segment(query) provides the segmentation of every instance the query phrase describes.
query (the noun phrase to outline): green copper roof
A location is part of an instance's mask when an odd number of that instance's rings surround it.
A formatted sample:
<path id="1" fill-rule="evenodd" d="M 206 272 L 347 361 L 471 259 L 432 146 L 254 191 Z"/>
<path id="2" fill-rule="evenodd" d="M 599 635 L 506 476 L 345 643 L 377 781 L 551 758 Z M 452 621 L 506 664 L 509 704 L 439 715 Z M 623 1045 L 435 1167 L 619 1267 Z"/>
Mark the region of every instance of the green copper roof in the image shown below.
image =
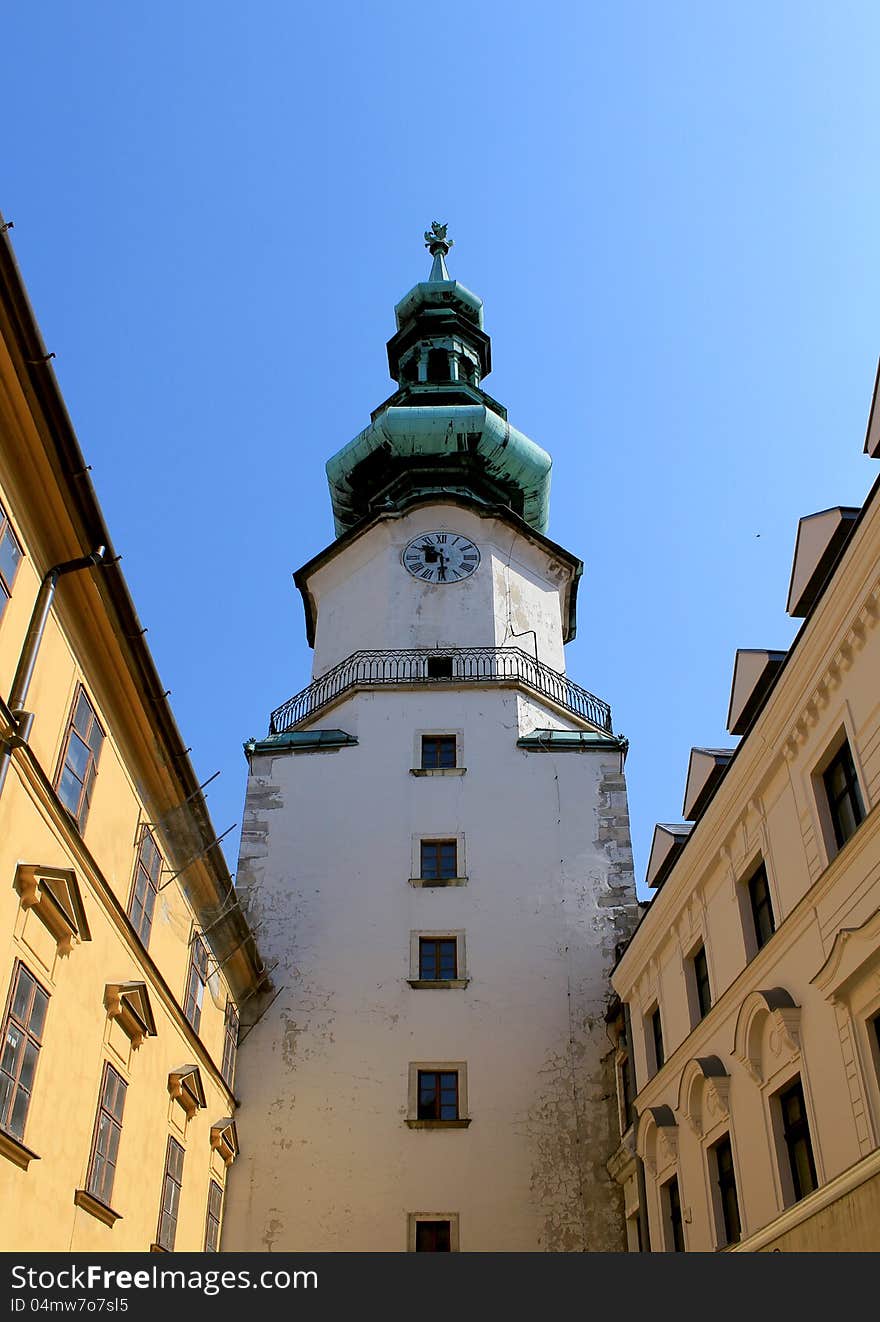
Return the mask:
<path id="1" fill-rule="evenodd" d="M 418 282 L 395 307 L 397 331 L 388 344 L 389 367 L 400 388 L 373 413 L 370 425 L 329 460 L 326 466 L 337 537 L 378 512 L 403 509 L 408 501 L 425 494 L 460 493 L 488 505 L 506 506 L 541 534 L 547 532 L 551 456 L 508 422 L 505 409 L 483 391 L 480 383 L 491 370 L 491 343 L 483 328 L 482 301 L 449 276 L 444 259 L 452 245 L 444 225 L 434 221 L 424 238 L 434 260 L 428 281 Z"/>

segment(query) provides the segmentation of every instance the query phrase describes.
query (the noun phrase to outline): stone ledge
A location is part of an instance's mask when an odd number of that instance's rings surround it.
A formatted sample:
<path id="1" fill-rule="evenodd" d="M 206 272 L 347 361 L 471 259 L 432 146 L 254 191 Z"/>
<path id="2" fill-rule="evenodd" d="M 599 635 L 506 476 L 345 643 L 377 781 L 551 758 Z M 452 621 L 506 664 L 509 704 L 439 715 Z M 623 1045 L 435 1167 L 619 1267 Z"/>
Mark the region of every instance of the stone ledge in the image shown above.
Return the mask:
<path id="1" fill-rule="evenodd" d="M 116 1212 L 108 1205 L 85 1189 L 77 1189 L 74 1194 L 74 1203 L 107 1226 L 112 1228 L 117 1220 L 122 1219 L 120 1214 Z"/>
<path id="2" fill-rule="evenodd" d="M 409 884 L 414 887 L 419 888 L 436 888 L 460 886 L 467 884 L 468 880 L 467 876 L 438 879 L 414 878 L 409 878 Z"/>
<path id="3" fill-rule="evenodd" d="M 407 979 L 408 985 L 414 989 L 443 989 L 450 988 L 461 989 L 465 988 L 470 980 L 466 978 L 462 979 L 456 978 L 457 979 L 435 980 L 413 979 Z"/>
<path id="4" fill-rule="evenodd" d="M 467 768 L 463 767 L 455 767 L 453 768 L 410 768 L 410 774 L 417 777 L 436 776 L 462 776 L 466 774 Z"/>
<path id="5" fill-rule="evenodd" d="M 20 1141 L 6 1131 L 0 1130 L 0 1156 L 5 1157 L 22 1170 L 27 1170 L 30 1160 L 40 1160 L 39 1156 Z"/>
<path id="6" fill-rule="evenodd" d="M 471 1122 L 471 1118 L 462 1118 L 454 1120 L 423 1120 L 407 1118 L 405 1122 L 407 1126 L 412 1129 L 460 1129 L 467 1128 Z"/>

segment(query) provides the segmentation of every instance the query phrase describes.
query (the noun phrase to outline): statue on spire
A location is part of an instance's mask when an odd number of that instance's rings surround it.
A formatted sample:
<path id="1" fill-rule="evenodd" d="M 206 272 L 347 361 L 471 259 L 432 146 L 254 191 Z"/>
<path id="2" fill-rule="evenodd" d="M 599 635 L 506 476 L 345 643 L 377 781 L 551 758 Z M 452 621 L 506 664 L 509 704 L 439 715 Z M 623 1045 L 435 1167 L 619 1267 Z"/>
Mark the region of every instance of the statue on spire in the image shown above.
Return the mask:
<path id="1" fill-rule="evenodd" d="M 431 224 L 431 230 L 424 233 L 425 245 L 429 250 L 433 258 L 439 254 L 445 258 L 455 241 L 446 238 L 448 225 L 434 220 Z"/>

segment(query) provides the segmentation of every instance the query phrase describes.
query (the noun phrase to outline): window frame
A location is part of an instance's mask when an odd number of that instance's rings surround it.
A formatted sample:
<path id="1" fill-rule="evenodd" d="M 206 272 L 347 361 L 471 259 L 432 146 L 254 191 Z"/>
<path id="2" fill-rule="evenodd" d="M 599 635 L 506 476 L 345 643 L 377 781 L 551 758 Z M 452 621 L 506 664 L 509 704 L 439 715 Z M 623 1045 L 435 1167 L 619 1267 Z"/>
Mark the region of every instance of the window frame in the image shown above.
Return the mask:
<path id="1" fill-rule="evenodd" d="M 410 962 L 408 984 L 415 989 L 442 990 L 447 989 L 462 989 L 467 986 L 470 979 L 467 968 L 466 942 L 464 929 L 455 930 L 446 928 L 437 930 L 414 930 L 410 932 Z M 451 979 L 424 979 L 421 975 L 421 950 L 423 941 L 439 942 L 443 941 L 454 942 L 456 949 L 456 976 Z"/>
<path id="2" fill-rule="evenodd" d="M 220 1236 L 222 1217 L 224 1189 L 213 1177 L 209 1181 L 205 1227 L 204 1252 L 219 1252 Z M 214 1230 L 214 1242 L 211 1244 L 211 1237 L 212 1226 Z M 213 1198 L 215 1190 L 217 1197 Z M 216 1208 L 212 1205 L 216 1201 Z"/>
<path id="3" fill-rule="evenodd" d="M 167 1140 L 165 1161 L 158 1219 L 156 1245 L 160 1249 L 170 1253 L 174 1250 L 179 1216 L 185 1156 L 185 1148 L 170 1134 Z M 172 1196 L 173 1212 L 166 1207 L 166 1190 L 170 1184 L 177 1190 L 176 1203 Z M 179 1152 L 179 1177 L 174 1174 L 171 1161 L 172 1155 L 176 1157 Z M 166 1217 L 172 1226 L 172 1234 L 164 1239 Z"/>
<path id="4" fill-rule="evenodd" d="M 5 1097 L 0 1100 L 0 1132 L 17 1143 L 22 1144 L 35 1088 L 40 1057 L 44 1043 L 44 1036 L 51 994 L 23 961 L 17 958 L 13 967 L 2 1026 L 2 1041 L 0 1045 L 0 1066 L 5 1058 L 10 1026 L 13 1022 L 22 1034 L 23 1045 L 16 1060 L 14 1074 L 3 1069 L 0 1078 L 9 1078 L 11 1086 Z M 25 1020 L 15 1012 L 16 993 L 22 974 L 33 984 L 27 1000 L 27 1012 Z M 34 1046 L 35 1052 L 29 1087 L 21 1085 L 21 1077 L 27 1045 Z M 32 1031 L 31 1026 L 37 990 L 46 998 L 39 1033 Z M 10 1124 L 20 1090 L 27 1095 L 19 1133 Z"/>
<path id="5" fill-rule="evenodd" d="M 737 890 L 743 934 L 746 962 L 750 963 L 771 940 L 777 929 L 777 917 L 772 884 L 766 858 L 763 854 L 757 854 L 737 884 Z M 772 928 L 768 936 L 762 939 L 758 924 L 758 919 L 754 897 L 753 885 L 762 875 L 766 892 L 766 904 Z"/>
<path id="6" fill-rule="evenodd" d="M 644 1015 L 645 1035 L 648 1049 L 647 1054 L 649 1070 L 649 1077 L 652 1077 L 662 1069 L 666 1059 L 665 1054 L 662 1018 L 659 999 L 657 999 Z"/>
<path id="7" fill-rule="evenodd" d="M 845 730 L 843 736 L 832 755 L 824 765 L 820 773 L 821 782 L 835 847 L 833 857 L 839 852 L 857 832 L 867 814 L 865 799 L 857 771 L 851 743 Z M 844 770 L 844 791 L 834 795 L 829 784 L 829 776 L 841 763 L 845 763 Z M 846 835 L 839 811 L 844 799 L 848 799 L 854 822 L 852 829 Z"/>
<path id="8" fill-rule="evenodd" d="M 783 1203 L 785 1207 L 793 1206 L 819 1188 L 821 1184 L 813 1140 L 813 1128 L 811 1124 L 803 1078 L 800 1073 L 794 1073 L 771 1094 L 772 1121 L 782 1185 Z M 790 1127 L 785 1116 L 784 1101 L 795 1089 L 799 1092 L 802 1112 L 801 1125 L 806 1134 L 808 1163 L 813 1182 L 812 1188 L 800 1190 L 800 1179 L 793 1156 L 793 1142 L 790 1135 Z M 803 1135 L 799 1133 L 794 1140 L 802 1139 Z"/>
<path id="9" fill-rule="evenodd" d="M 4 616 L 6 607 L 12 596 L 13 590 L 21 564 L 25 556 L 22 544 L 3 505 L 0 503 L 0 547 L 8 536 L 18 553 L 18 559 L 13 571 L 11 579 L 7 578 L 2 567 L 2 560 L 0 560 L 0 623 Z"/>
<path id="10" fill-rule="evenodd" d="M 234 1086 L 235 1069 L 237 1061 L 238 1041 L 240 1029 L 240 1017 L 237 1006 L 232 999 L 228 997 L 224 1013 L 224 1044 L 221 1068 L 221 1074 L 231 1091 Z M 234 1033 L 231 1029 L 231 1024 L 234 1016 Z"/>
<path id="11" fill-rule="evenodd" d="M 113 1206 L 111 1202 L 115 1180 L 128 1084 L 119 1071 L 108 1061 L 104 1061 L 102 1073 L 85 1186 L 86 1193 L 109 1209 Z M 95 1187 L 97 1170 L 98 1146 L 101 1130 L 101 1123 L 103 1116 L 108 1119 L 110 1131 L 116 1135 L 115 1154 L 113 1160 L 104 1162 L 104 1171 L 110 1170 L 109 1190 L 105 1188 L 106 1177 L 100 1188 Z M 112 1076 L 120 1087 L 122 1101 L 118 1117 L 106 1104 L 107 1088 Z"/>
<path id="12" fill-rule="evenodd" d="M 743 1236 L 743 1225 L 739 1197 L 739 1189 L 731 1131 L 728 1129 L 711 1143 L 707 1150 L 712 1208 L 717 1248 L 723 1248 L 740 1241 Z M 737 1223 L 736 1232 L 731 1234 L 728 1204 L 725 1197 L 725 1187 L 732 1190 Z M 722 1171 L 718 1150 L 726 1148 L 730 1155 L 730 1172 Z"/>
<path id="13" fill-rule="evenodd" d="M 701 940 L 693 948 L 687 960 L 688 983 L 689 999 L 691 1003 L 691 1027 L 692 1031 L 707 1016 L 713 1006 L 712 987 L 708 964 L 708 956 L 705 941 Z M 701 959 L 702 965 L 702 976 L 698 963 Z"/>
<path id="14" fill-rule="evenodd" d="M 464 1061 L 418 1061 L 409 1063 L 408 1080 L 408 1101 L 406 1125 L 411 1128 L 434 1129 L 459 1129 L 468 1127 L 472 1121 L 468 1114 L 467 1065 Z M 421 1086 L 421 1075 L 456 1074 L 456 1101 L 457 1113 L 455 1118 L 426 1117 L 421 1114 L 420 1092 Z"/>
<path id="15" fill-rule="evenodd" d="M 465 838 L 463 833 L 421 832 L 412 836 L 412 850 L 410 884 L 415 887 L 433 887 L 458 886 L 466 884 L 468 880 L 465 867 Z M 423 876 L 423 846 L 445 846 L 455 846 L 454 875 L 433 877 Z"/>
<path id="16" fill-rule="evenodd" d="M 664 1245 L 667 1252 L 687 1252 L 687 1247 L 684 1229 L 684 1218 L 679 1179 L 677 1171 L 661 1184 L 660 1191 L 664 1237 Z M 675 1191 L 675 1201 L 672 1197 L 673 1186 Z"/>
<path id="17" fill-rule="evenodd" d="M 159 879 L 164 866 L 164 858 L 151 828 L 145 823 L 141 830 L 137 848 L 134 872 L 127 911 L 129 919 L 145 949 L 149 949 L 156 900 L 160 887 Z M 142 858 L 144 847 L 148 840 L 151 844 L 156 856 L 156 874 L 154 879 Z M 142 904 L 137 895 L 138 881 L 142 872 L 145 879 L 144 900 L 150 895 L 152 896 L 148 914 L 146 904 Z M 134 913 L 136 901 L 141 909 L 141 920 L 137 922 Z M 146 932 L 142 931 L 145 925 Z"/>
<path id="18" fill-rule="evenodd" d="M 450 1232 L 450 1252 L 460 1252 L 460 1218 L 457 1212 L 437 1212 L 413 1213 L 407 1214 L 407 1252 L 417 1252 L 416 1248 L 418 1236 L 418 1224 L 426 1222 L 448 1222 Z"/>
<path id="19" fill-rule="evenodd" d="M 205 991 L 209 980 L 208 966 L 210 957 L 207 945 L 199 932 L 193 932 L 190 942 L 190 956 L 183 1005 L 184 1015 L 197 1035 L 201 1027 L 201 1017 Z M 200 949 L 204 954 L 204 973 L 203 975 L 196 953 Z"/>
<path id="20" fill-rule="evenodd" d="M 84 832 L 88 819 L 98 773 L 98 766 L 106 735 L 106 731 L 98 717 L 96 707 L 86 690 L 85 685 L 80 681 L 77 685 L 64 733 L 61 751 L 53 787 L 61 802 L 76 823 L 80 834 Z M 68 768 L 67 759 L 73 735 L 88 751 L 83 778 L 79 777 L 73 766 Z M 62 793 L 64 775 L 67 770 L 80 785 L 80 791 L 75 809 L 68 804 Z M 91 715 L 88 738 L 75 725 L 80 705 L 84 700 Z M 91 742 L 96 728 L 100 738 L 96 752 Z"/>
<path id="21" fill-rule="evenodd" d="M 423 733 L 420 738 L 420 750 L 419 766 L 422 771 L 439 771 L 456 769 L 458 765 L 458 740 L 455 733 Z M 429 746 L 433 746 L 433 755 L 429 757 Z M 444 753 L 448 755 L 451 751 L 451 760 L 446 760 Z"/>

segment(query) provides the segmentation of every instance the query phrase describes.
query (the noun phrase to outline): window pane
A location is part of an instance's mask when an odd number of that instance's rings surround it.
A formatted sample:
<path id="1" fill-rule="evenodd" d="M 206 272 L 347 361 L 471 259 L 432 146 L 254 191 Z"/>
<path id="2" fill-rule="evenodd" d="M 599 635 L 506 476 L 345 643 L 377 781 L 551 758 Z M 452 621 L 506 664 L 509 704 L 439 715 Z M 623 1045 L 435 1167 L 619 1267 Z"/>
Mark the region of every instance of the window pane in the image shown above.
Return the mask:
<path id="1" fill-rule="evenodd" d="M 24 1046 L 23 1057 L 19 1079 L 19 1085 L 30 1091 L 33 1086 L 33 1081 L 39 1049 L 32 1041 L 26 1040 Z"/>
<path id="2" fill-rule="evenodd" d="M 30 1099 L 30 1093 L 19 1086 L 16 1092 L 9 1124 L 10 1132 L 19 1138 L 23 1138 L 24 1126 Z"/>
<path id="3" fill-rule="evenodd" d="M 78 812 L 83 788 L 82 784 L 67 767 L 65 767 L 58 788 L 58 795 L 64 805 L 73 813 Z"/>
<path id="4" fill-rule="evenodd" d="M 20 967 L 13 1000 L 12 1014 L 22 1022 L 27 1023 L 28 1011 L 32 993 L 35 988 L 35 982 L 24 969 Z"/>
<path id="5" fill-rule="evenodd" d="M 22 556 L 11 530 L 7 525 L 0 539 L 0 571 L 7 585 L 11 587 Z"/>
<path id="6" fill-rule="evenodd" d="M 81 692 L 78 699 L 73 719 L 73 727 L 86 739 L 90 729 L 93 716 L 93 711 L 85 692 Z"/>
<path id="7" fill-rule="evenodd" d="M 0 1069 L 11 1076 L 15 1076 L 25 1036 L 17 1025 L 10 1023 L 7 1029 Z"/>

